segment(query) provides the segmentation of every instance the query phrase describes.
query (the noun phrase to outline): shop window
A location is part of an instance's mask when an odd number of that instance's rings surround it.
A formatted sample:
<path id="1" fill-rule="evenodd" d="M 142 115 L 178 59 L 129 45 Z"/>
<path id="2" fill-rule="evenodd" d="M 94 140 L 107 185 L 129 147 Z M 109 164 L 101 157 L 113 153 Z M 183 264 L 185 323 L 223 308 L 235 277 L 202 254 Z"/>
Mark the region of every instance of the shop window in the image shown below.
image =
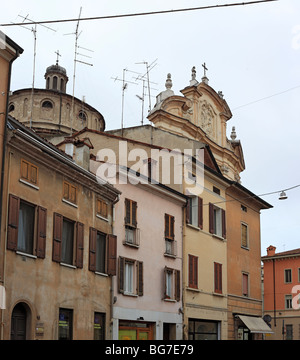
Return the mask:
<path id="1" fill-rule="evenodd" d="M 105 314 L 103 313 L 95 312 L 94 315 L 94 340 L 105 340 Z"/>
<path id="2" fill-rule="evenodd" d="M 59 326 L 58 333 L 58 340 L 72 340 L 73 338 L 73 311 L 72 309 L 68 309 L 60 308 L 59 311 L 59 317 L 58 328 Z"/>
<path id="3" fill-rule="evenodd" d="M 218 340 L 219 338 L 219 324 L 218 322 L 210 321 L 205 321 L 194 319 L 189 319 L 188 324 L 188 334 L 189 340 Z"/>

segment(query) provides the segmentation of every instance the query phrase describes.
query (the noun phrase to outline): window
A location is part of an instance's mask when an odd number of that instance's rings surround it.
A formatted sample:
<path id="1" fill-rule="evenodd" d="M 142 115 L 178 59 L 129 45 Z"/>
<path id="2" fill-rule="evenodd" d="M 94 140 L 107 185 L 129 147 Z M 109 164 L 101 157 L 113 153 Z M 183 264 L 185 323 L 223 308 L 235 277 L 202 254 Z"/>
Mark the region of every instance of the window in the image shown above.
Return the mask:
<path id="1" fill-rule="evenodd" d="M 143 296 L 143 263 L 135 260 L 119 257 L 119 277 L 118 282 L 119 288 L 119 292 L 125 295 L 134 295 Z"/>
<path id="2" fill-rule="evenodd" d="M 9 113 L 14 111 L 15 110 L 15 106 L 13 103 L 9 105 L 8 111 Z"/>
<path id="3" fill-rule="evenodd" d="M 246 224 L 242 223 L 241 226 L 241 246 L 245 248 L 248 248 L 249 247 L 248 240 L 248 226 Z"/>
<path id="4" fill-rule="evenodd" d="M 174 216 L 169 215 L 165 213 L 165 255 L 169 256 L 173 256 L 176 257 L 177 253 L 177 248 L 175 238 L 175 233 L 174 228 L 175 220 Z"/>
<path id="5" fill-rule="evenodd" d="M 14 195 L 9 195 L 9 202 L 8 224 L 7 247 L 8 250 L 19 251 L 27 254 L 36 256 L 39 258 L 45 258 L 46 235 L 47 209 L 29 203 L 22 200 L 18 197 Z"/>
<path id="6" fill-rule="evenodd" d="M 59 321 L 58 326 L 59 324 L 58 335 L 58 340 L 72 340 L 73 334 L 73 310 L 60 308 L 59 311 Z"/>
<path id="7" fill-rule="evenodd" d="M 47 100 L 42 103 L 42 108 L 47 109 L 52 109 L 53 107 L 53 106 L 52 102 L 51 102 Z"/>
<path id="8" fill-rule="evenodd" d="M 108 214 L 108 209 L 107 204 L 104 200 L 98 199 L 97 200 L 97 215 L 101 216 L 99 217 L 107 218 Z"/>
<path id="9" fill-rule="evenodd" d="M 214 186 L 213 187 L 213 192 L 219 195 L 220 195 L 220 189 Z"/>
<path id="10" fill-rule="evenodd" d="M 285 269 L 284 272 L 285 276 L 284 280 L 285 278 L 285 283 L 291 283 L 292 281 L 292 270 L 290 269 Z"/>
<path id="11" fill-rule="evenodd" d="M 81 121 L 82 119 L 82 122 L 86 122 L 87 118 L 87 116 L 85 112 L 84 111 L 80 111 L 78 116 Z"/>
<path id="12" fill-rule="evenodd" d="M 216 263 L 215 261 L 214 266 L 214 292 L 217 293 L 222 294 L 222 264 Z"/>
<path id="13" fill-rule="evenodd" d="M 63 199 L 67 201 L 69 201 L 74 204 L 78 203 L 77 202 L 77 187 L 66 181 L 64 181 L 63 184 Z"/>
<path id="14" fill-rule="evenodd" d="M 103 313 L 94 312 L 94 340 L 105 340 L 105 314 Z"/>
<path id="15" fill-rule="evenodd" d="M 285 309 L 292 309 L 292 295 L 285 295 Z"/>
<path id="16" fill-rule="evenodd" d="M 200 228 L 201 229 L 203 229 L 203 199 L 199 197 L 190 197 L 188 200 L 186 214 L 186 219 L 187 223 Z"/>
<path id="17" fill-rule="evenodd" d="M 58 79 L 55 75 L 53 78 L 53 90 L 57 90 Z"/>
<path id="18" fill-rule="evenodd" d="M 241 204 L 241 209 L 243 212 L 247 212 L 247 207 Z"/>
<path id="19" fill-rule="evenodd" d="M 82 268 L 83 266 L 84 235 L 84 224 L 70 220 L 57 213 L 54 213 L 53 245 L 53 250 L 52 259 L 53 261 Z"/>
<path id="20" fill-rule="evenodd" d="M 125 199 L 125 239 L 124 244 L 127 245 L 131 245 L 137 247 L 139 246 L 139 232 L 137 228 L 137 204 L 134 200 Z"/>
<path id="21" fill-rule="evenodd" d="M 27 161 L 23 159 L 21 161 L 21 179 L 22 179 L 34 185 L 38 185 L 38 167 Z"/>
<path id="22" fill-rule="evenodd" d="M 286 340 L 293 340 L 293 326 L 292 324 L 288 324 L 284 327 L 286 327 Z"/>
<path id="23" fill-rule="evenodd" d="M 98 273 L 106 274 L 111 275 L 116 275 L 116 263 L 117 241 L 117 237 L 113 235 L 107 235 L 93 228 L 90 228 L 89 233 L 89 270 Z"/>
<path id="24" fill-rule="evenodd" d="M 249 296 L 248 287 L 249 286 L 248 279 L 248 274 L 244 273 L 242 273 L 242 292 L 243 296 Z"/>
<path id="25" fill-rule="evenodd" d="M 198 257 L 192 255 L 188 255 L 188 283 L 190 288 L 194 288 L 197 289 L 198 287 Z"/>
<path id="26" fill-rule="evenodd" d="M 211 203 L 209 205 L 209 229 L 210 233 L 216 235 L 220 237 L 226 238 L 226 223 L 225 210 L 222 209 L 215 206 Z"/>
<path id="27" fill-rule="evenodd" d="M 180 301 L 180 271 L 166 267 L 165 266 L 164 273 L 164 300 L 171 300 Z"/>
<path id="28" fill-rule="evenodd" d="M 188 326 L 188 334 L 189 340 L 218 340 L 219 338 L 219 324 L 218 322 L 210 321 L 203 321 L 196 319 L 189 319 Z"/>

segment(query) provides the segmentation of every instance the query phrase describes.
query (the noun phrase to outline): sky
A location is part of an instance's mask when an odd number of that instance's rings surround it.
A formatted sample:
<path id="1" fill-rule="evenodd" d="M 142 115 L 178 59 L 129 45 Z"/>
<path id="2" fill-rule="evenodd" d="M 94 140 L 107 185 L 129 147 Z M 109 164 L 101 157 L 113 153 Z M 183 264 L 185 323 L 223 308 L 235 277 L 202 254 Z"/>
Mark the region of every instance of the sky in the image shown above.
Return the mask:
<path id="1" fill-rule="evenodd" d="M 276 193 L 260 196 L 274 207 L 261 212 L 261 253 L 266 256 L 266 248 L 270 245 L 276 246 L 278 252 L 300 248 L 300 214 L 298 207 L 300 196 L 300 186 L 287 191 L 288 200 L 278 200 L 280 191 L 300 184 L 299 156 L 300 158 L 300 0 L 279 0 L 273 2 L 151 15 L 85 21 L 81 21 L 78 28 L 78 52 L 77 59 L 88 64 L 77 62 L 74 82 L 75 37 L 77 21 L 38 25 L 36 33 L 36 48 L 34 84 L 36 88 L 45 88 L 44 74 L 48 66 L 55 64 L 58 50 L 60 54 L 59 63 L 66 68 L 69 79 L 66 91 L 71 94 L 75 83 L 75 96 L 95 107 L 105 118 L 107 130 L 120 128 L 122 116 L 122 81 L 124 72 L 127 87 L 124 93 L 123 121 L 125 127 L 141 125 L 143 82 L 136 78 L 146 74 L 148 65 L 151 97 L 145 96 L 143 124 L 150 124 L 146 117 L 150 105 L 154 106 L 157 95 L 164 90 L 167 74 L 171 72 L 175 95 L 181 95 L 180 91 L 190 84 L 192 66 L 196 67 L 198 82 L 202 79 L 204 62 L 208 69 L 209 85 L 217 91 L 222 91 L 233 115 L 227 124 L 227 137 L 236 126 L 237 137 L 241 142 L 247 168 L 241 174 L 242 185 L 257 195 Z M 1 4 L 0 24 L 21 23 L 25 17 L 34 21 L 77 19 L 81 10 L 81 18 L 140 13 L 228 4 L 247 3 L 239 0 L 108 0 L 71 0 L 46 2 L 38 0 L 11 0 Z M 33 85 L 34 49 L 34 25 L 25 26 L 0 26 L 2 31 L 24 49 L 24 53 L 13 63 L 11 90 L 29 88 Z"/>

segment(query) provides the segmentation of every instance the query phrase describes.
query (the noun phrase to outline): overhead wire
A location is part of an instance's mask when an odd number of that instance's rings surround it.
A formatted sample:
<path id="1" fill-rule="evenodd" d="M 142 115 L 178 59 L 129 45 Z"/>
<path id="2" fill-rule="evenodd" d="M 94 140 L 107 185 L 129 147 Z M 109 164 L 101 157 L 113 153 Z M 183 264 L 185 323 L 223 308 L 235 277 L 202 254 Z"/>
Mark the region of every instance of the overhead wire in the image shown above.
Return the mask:
<path id="1" fill-rule="evenodd" d="M 263 3 L 274 2 L 280 0 L 258 0 L 260 1 L 255 1 L 238 3 L 234 3 L 215 5 L 204 6 L 198 7 L 177 9 L 165 10 L 147 12 L 139 13 L 134 13 L 114 15 L 91 17 L 67 19 L 51 20 L 32 22 L 12 23 L 0 24 L 3 27 L 12 26 L 40 24 L 62 23 L 66 22 L 85 21 L 100 20 L 121 18 L 130 17 L 142 16 L 163 14 L 172 13 L 192 11 L 209 9 L 216 8 L 239 6 L 251 5 Z"/>

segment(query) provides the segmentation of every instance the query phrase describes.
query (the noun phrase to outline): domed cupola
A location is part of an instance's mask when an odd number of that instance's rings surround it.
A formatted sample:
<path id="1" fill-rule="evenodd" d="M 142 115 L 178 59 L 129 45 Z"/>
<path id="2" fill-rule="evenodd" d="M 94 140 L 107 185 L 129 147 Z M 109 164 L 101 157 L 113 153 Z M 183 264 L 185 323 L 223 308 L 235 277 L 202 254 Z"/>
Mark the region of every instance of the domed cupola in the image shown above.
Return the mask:
<path id="1" fill-rule="evenodd" d="M 58 62 L 59 62 L 58 57 L 55 65 L 53 65 L 49 66 L 46 70 L 45 76 L 46 82 L 46 89 L 51 90 L 58 91 L 64 93 L 66 93 L 66 85 L 69 79 L 68 78 L 67 74 L 66 69 L 59 65 Z M 56 55 L 60 56 L 58 51 Z"/>

